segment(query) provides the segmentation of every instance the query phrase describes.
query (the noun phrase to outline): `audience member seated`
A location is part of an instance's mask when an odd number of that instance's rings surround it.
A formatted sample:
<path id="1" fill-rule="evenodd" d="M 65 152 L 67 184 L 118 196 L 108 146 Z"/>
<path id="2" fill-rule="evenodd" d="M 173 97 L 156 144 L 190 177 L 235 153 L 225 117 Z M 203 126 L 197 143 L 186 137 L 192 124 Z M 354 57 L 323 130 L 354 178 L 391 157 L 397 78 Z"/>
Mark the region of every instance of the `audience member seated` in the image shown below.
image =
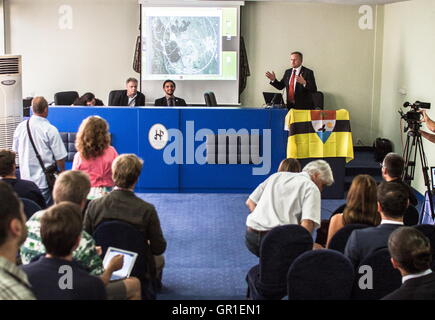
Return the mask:
<path id="1" fill-rule="evenodd" d="M 20 173 L 20 178 L 32 181 L 38 186 L 48 206 L 52 204 L 52 190 L 48 183 L 43 169 L 39 162 L 34 149 L 38 151 L 42 162 L 45 169 L 55 165 L 60 172 L 64 170 L 67 153 L 65 146 L 57 129 L 47 119 L 49 111 L 48 104 L 44 97 L 39 96 L 32 99 L 32 108 L 33 114 L 30 119 L 22 122 L 18 125 L 14 133 L 12 150 L 18 154 Z M 30 131 L 35 147 L 33 149 L 29 135 Z"/>
<path id="2" fill-rule="evenodd" d="M 3 181 L 0 181 L 0 192 L 1 196 L 0 207 L 0 300 L 34 300 L 35 298 L 26 274 L 16 266 L 16 261 L 17 253 L 19 248 L 26 238 L 27 234 L 25 224 L 26 219 L 24 214 L 23 207 L 12 187 Z"/>
<path id="3" fill-rule="evenodd" d="M 377 191 L 376 182 L 370 175 L 358 175 L 353 180 L 347 195 L 347 202 L 343 213 L 336 214 L 331 219 L 329 226 L 327 242 L 327 248 L 331 240 L 338 230 L 349 224 L 365 224 L 373 226 L 377 226 L 380 222 L 380 216 L 377 210 Z"/>
<path id="4" fill-rule="evenodd" d="M 83 95 L 75 100 L 73 104 L 75 106 L 102 106 L 104 105 L 100 99 L 96 99 L 94 94 L 89 92 Z"/>
<path id="5" fill-rule="evenodd" d="M 16 166 L 15 161 L 16 157 L 16 153 L 12 151 L 8 150 L 0 150 L 0 178 L 5 182 L 11 185 L 19 197 L 29 199 L 33 201 L 37 204 L 42 208 L 46 208 L 46 204 L 41 192 L 35 183 L 31 181 L 25 180 L 20 179 L 16 177 Z"/>
<path id="6" fill-rule="evenodd" d="M 246 221 L 247 229 L 245 237 L 245 242 L 248 249 L 257 256 L 259 256 L 259 250 L 262 239 L 266 235 L 268 231 L 279 225 L 292 224 L 297 224 L 303 226 L 311 233 L 320 226 L 321 210 L 321 192 L 324 185 L 331 185 L 333 182 L 333 175 L 329 164 L 323 160 L 317 160 L 307 164 L 301 173 L 283 172 L 278 172 L 272 175 L 257 187 L 247 200 L 246 204 L 250 211 Z"/>
<path id="7" fill-rule="evenodd" d="M 113 160 L 119 155 L 114 147 L 110 145 L 109 127 L 106 121 L 102 118 L 98 116 L 90 116 L 82 121 L 77 134 L 75 143 L 77 152 L 74 157 L 72 168 L 74 170 L 80 170 L 86 172 L 89 176 L 91 183 L 91 190 L 88 199 L 93 199 L 101 196 L 111 191 L 114 185 L 112 178 L 112 173 L 111 168 Z"/>
<path id="8" fill-rule="evenodd" d="M 381 222 L 379 226 L 366 228 L 353 231 L 347 243 L 345 250 L 345 255 L 349 257 L 355 267 L 358 267 L 361 261 L 370 254 L 375 251 L 382 248 L 386 248 L 388 244 L 388 237 L 392 232 L 403 225 L 403 216 L 409 203 L 408 196 L 408 189 L 401 184 L 393 182 L 383 182 L 378 186 L 377 193 L 377 206 L 381 216 Z"/>
<path id="9" fill-rule="evenodd" d="M 45 256 L 41 256 L 38 260 L 22 267 L 26 273 L 32 286 L 33 291 L 38 300 L 102 300 L 106 299 L 106 293 L 103 281 L 95 276 L 92 276 L 77 263 L 73 261 L 73 251 L 79 246 L 82 229 L 82 223 L 81 210 L 79 206 L 70 202 L 62 202 L 51 207 L 47 210 L 41 219 L 41 226 L 40 230 L 42 242 L 46 250 Z M 123 256 L 119 255 L 112 258 L 110 263 L 108 269 L 119 270 L 123 264 Z"/>
<path id="10" fill-rule="evenodd" d="M 145 97 L 142 93 L 137 90 L 138 86 L 138 80 L 134 78 L 128 78 L 126 81 L 126 90 L 121 91 L 115 96 L 111 102 L 112 106 L 132 106 L 130 107 L 139 106 L 145 106 Z"/>
<path id="11" fill-rule="evenodd" d="M 278 172 L 292 172 L 296 173 L 301 172 L 301 167 L 300 162 L 296 159 L 291 158 L 287 158 L 287 159 L 282 160 L 278 168 Z"/>
<path id="12" fill-rule="evenodd" d="M 385 181 L 390 181 L 398 183 L 404 185 L 408 190 L 410 203 L 408 207 L 404 216 L 404 224 L 409 226 L 418 224 L 419 214 L 415 207 L 419 203 L 412 188 L 401 179 L 404 169 L 405 162 L 403 157 L 398 154 L 390 152 L 386 155 L 382 164 L 382 176 Z"/>
<path id="13" fill-rule="evenodd" d="M 165 93 L 165 96 L 159 99 L 155 99 L 155 106 L 186 106 L 186 103 L 184 99 L 173 96 L 176 88 L 175 82 L 171 80 L 165 80 L 163 84 L 163 89 Z"/>
<path id="14" fill-rule="evenodd" d="M 402 286 L 396 290 L 384 297 L 383 300 L 435 300 L 435 275 L 430 268 L 432 260 L 431 248 L 429 240 L 421 232 L 414 228 L 410 227 L 404 227 L 395 231 L 389 236 L 388 247 L 391 257 L 391 262 L 394 268 L 399 270 L 402 276 Z"/>
<path id="15" fill-rule="evenodd" d="M 73 259 L 80 264 L 92 275 L 100 276 L 103 281 L 106 285 L 108 299 L 140 299 L 141 295 L 140 283 L 138 279 L 134 278 L 129 278 L 122 281 L 109 282 L 113 270 L 105 270 L 100 255 L 101 248 L 96 247 L 94 239 L 86 232 L 82 230 L 80 242 L 73 252 Z M 90 189 L 90 182 L 88 176 L 84 173 L 80 171 L 66 171 L 59 175 L 54 186 L 53 195 L 56 204 L 65 201 L 71 202 L 80 206 L 82 211 L 87 202 L 86 198 Z M 23 264 L 28 264 L 47 252 L 41 239 L 41 220 L 47 211 L 43 210 L 34 214 L 26 224 L 28 229 L 28 236 L 21 249 L 21 258 Z"/>
<path id="16" fill-rule="evenodd" d="M 115 220 L 122 221 L 130 224 L 137 228 L 144 236 L 148 250 L 147 255 L 148 270 L 151 270 L 150 275 L 150 279 L 154 279 L 161 280 L 161 276 L 164 264 L 164 259 L 163 254 L 166 248 L 166 242 L 162 232 L 158 215 L 154 206 L 137 197 L 134 193 L 134 188 L 140 175 L 143 163 L 135 154 L 124 154 L 117 157 L 112 165 L 112 174 L 115 185 L 114 190 L 107 195 L 91 201 L 86 211 L 84 226 L 86 231 L 91 234 L 95 231 L 97 226 L 102 222 L 106 221 Z"/>

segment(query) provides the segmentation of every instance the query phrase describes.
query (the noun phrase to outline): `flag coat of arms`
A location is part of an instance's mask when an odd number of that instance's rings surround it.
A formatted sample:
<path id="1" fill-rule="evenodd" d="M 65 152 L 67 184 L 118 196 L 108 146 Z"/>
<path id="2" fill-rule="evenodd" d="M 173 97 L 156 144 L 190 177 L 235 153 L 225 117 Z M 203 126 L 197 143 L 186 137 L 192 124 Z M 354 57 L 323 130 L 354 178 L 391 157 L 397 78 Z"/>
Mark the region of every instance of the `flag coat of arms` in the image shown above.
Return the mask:
<path id="1" fill-rule="evenodd" d="M 287 115 L 285 121 L 285 130 L 289 131 L 287 150 L 287 158 L 297 158 L 295 159 L 308 158 L 341 157 L 346 158 L 346 163 L 354 159 L 352 136 L 348 111 L 344 109 L 336 110 L 301 110 L 291 109 Z"/>

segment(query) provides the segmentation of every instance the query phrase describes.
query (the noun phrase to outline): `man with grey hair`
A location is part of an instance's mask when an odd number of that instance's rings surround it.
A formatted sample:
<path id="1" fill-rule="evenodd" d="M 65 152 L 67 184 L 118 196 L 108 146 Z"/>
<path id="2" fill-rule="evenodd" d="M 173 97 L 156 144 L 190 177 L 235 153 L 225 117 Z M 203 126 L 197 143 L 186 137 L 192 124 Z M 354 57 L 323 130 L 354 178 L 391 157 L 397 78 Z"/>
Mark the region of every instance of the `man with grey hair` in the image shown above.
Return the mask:
<path id="1" fill-rule="evenodd" d="M 334 181 L 332 171 L 328 163 L 323 160 L 317 160 L 309 163 L 304 167 L 302 173 L 284 172 L 278 172 L 272 175 L 255 189 L 246 202 L 247 206 L 251 212 L 248 216 L 246 224 L 247 228 L 245 239 L 246 245 L 251 252 L 258 256 L 261 242 L 266 233 L 277 226 L 291 224 L 299 224 L 305 228 L 311 233 L 320 226 L 321 216 L 321 195 L 324 185 L 331 185 Z"/>
<path id="2" fill-rule="evenodd" d="M 323 160 L 317 160 L 309 163 L 303 168 L 302 172 L 297 173 L 291 172 L 278 172 L 272 175 L 257 187 L 251 194 L 245 204 L 251 212 L 246 220 L 246 224 L 247 228 L 245 238 L 246 245 L 251 252 L 257 256 L 260 256 L 260 247 L 261 241 L 266 234 L 268 232 L 275 227 L 288 224 L 299 224 L 311 233 L 320 226 L 320 193 L 323 189 L 324 185 L 331 185 L 334 181 L 331 168 L 327 162 Z"/>
<path id="3" fill-rule="evenodd" d="M 122 90 L 117 93 L 109 103 L 112 106 L 128 106 L 132 107 L 141 106 L 145 106 L 145 95 L 138 91 L 138 80 L 134 78 L 128 78 L 126 81 L 126 90 Z"/>

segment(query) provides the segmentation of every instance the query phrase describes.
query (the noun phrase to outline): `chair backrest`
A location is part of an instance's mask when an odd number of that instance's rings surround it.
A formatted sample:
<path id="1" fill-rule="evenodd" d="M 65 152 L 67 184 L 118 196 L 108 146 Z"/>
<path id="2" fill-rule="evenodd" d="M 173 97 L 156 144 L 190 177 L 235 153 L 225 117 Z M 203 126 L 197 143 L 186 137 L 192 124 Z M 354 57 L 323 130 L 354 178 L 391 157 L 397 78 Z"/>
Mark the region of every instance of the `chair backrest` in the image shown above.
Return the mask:
<path id="1" fill-rule="evenodd" d="M 378 300 L 400 287 L 402 283 L 402 278 L 400 272 L 396 269 L 394 269 L 391 263 L 388 248 L 383 248 L 374 252 L 362 260 L 358 268 L 356 276 L 352 295 L 353 299 L 360 300 Z M 368 289 L 359 288 L 361 285 L 360 281 L 363 282 L 365 275 L 372 279 L 372 288 Z M 370 271 L 363 269 L 362 266 L 370 266 Z"/>
<path id="2" fill-rule="evenodd" d="M 351 234 L 354 230 L 361 229 L 369 227 L 369 225 L 363 224 L 348 224 L 336 232 L 336 233 L 332 238 L 329 244 L 329 249 L 335 250 L 344 253 L 347 242 Z"/>
<path id="3" fill-rule="evenodd" d="M 273 228 L 263 239 L 260 247 L 259 274 L 259 288 L 262 289 L 281 287 L 285 289 L 286 277 L 288 269 L 292 262 L 302 253 L 312 249 L 313 243 L 312 237 L 306 229 L 298 225 L 285 225 Z"/>
<path id="4" fill-rule="evenodd" d="M 204 98 L 206 106 L 211 106 L 211 101 L 209 92 L 205 92 L 204 94 Z"/>
<path id="5" fill-rule="evenodd" d="M 117 97 L 125 90 L 112 90 L 111 92 L 110 90 L 108 101 L 108 106 L 113 106 L 114 100 Z"/>
<path id="6" fill-rule="evenodd" d="M 432 269 L 435 270 L 435 226 L 427 224 L 420 224 L 413 227 L 415 228 L 421 232 L 429 239 L 431 247 L 432 257 Z"/>
<path id="7" fill-rule="evenodd" d="M 74 157 L 74 156 L 77 151 L 75 147 L 76 133 L 74 132 L 60 132 L 60 134 L 62 141 L 64 144 L 67 151 L 67 161 L 73 161 Z"/>
<path id="8" fill-rule="evenodd" d="M 43 209 L 37 204 L 37 203 L 32 200 L 25 198 L 20 198 L 21 202 L 22 201 L 24 209 L 24 212 L 26 216 L 27 220 L 29 220 L 32 215 L 37 212 Z"/>
<path id="9" fill-rule="evenodd" d="M 78 92 L 74 91 L 65 91 L 63 92 L 59 92 L 55 93 L 54 97 L 54 101 L 55 105 L 68 105 L 68 106 L 74 103 L 74 102 L 79 96 Z"/>
<path id="10" fill-rule="evenodd" d="M 354 278 L 354 269 L 350 260 L 341 253 L 333 250 L 322 249 L 320 250 L 314 250 L 306 252 L 301 255 L 293 262 L 288 271 L 287 279 L 288 300 L 345 300 L 350 299 L 351 295 Z"/>
<path id="11" fill-rule="evenodd" d="M 103 258 L 109 246 L 138 253 L 136 261 L 131 273 L 131 276 L 135 276 L 142 280 L 146 278 L 147 267 L 146 256 L 147 249 L 145 240 L 142 234 L 133 226 L 124 222 L 114 220 L 110 221 L 106 221 L 99 224 L 93 234 L 93 237 L 97 245 L 102 247 Z"/>
<path id="12" fill-rule="evenodd" d="M 409 205 L 404 215 L 403 220 L 405 226 L 414 226 L 418 224 L 419 222 L 419 213 L 417 209 L 414 206 L 410 205 Z"/>
<path id="13" fill-rule="evenodd" d="M 314 107 L 318 108 L 323 110 L 324 108 L 324 97 L 322 92 L 318 91 L 313 93 L 312 94 L 312 98 Z"/>
<path id="14" fill-rule="evenodd" d="M 211 102 L 211 106 L 218 106 L 216 98 L 214 92 L 210 91 L 209 93 Z"/>

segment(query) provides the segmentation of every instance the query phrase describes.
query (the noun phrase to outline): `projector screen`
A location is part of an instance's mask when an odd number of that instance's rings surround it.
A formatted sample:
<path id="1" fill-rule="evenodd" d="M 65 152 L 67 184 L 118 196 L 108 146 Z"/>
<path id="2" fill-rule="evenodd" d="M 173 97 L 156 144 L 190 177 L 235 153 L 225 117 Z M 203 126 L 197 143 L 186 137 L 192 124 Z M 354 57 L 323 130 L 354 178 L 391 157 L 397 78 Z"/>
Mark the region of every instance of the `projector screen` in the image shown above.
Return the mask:
<path id="1" fill-rule="evenodd" d="M 216 6 L 216 2 L 210 2 L 208 6 L 204 6 L 206 2 L 202 2 L 200 6 L 159 6 L 143 3 L 141 7 L 142 64 L 141 77 L 142 91 L 145 95 L 147 104 L 153 104 L 154 100 L 163 96 L 162 84 L 164 80 L 170 79 L 176 82 L 176 90 L 175 95 L 186 100 L 187 104 L 204 104 L 204 92 L 214 91 L 218 104 L 234 105 L 239 103 L 238 91 L 239 47 L 240 5 L 224 6 Z"/>

